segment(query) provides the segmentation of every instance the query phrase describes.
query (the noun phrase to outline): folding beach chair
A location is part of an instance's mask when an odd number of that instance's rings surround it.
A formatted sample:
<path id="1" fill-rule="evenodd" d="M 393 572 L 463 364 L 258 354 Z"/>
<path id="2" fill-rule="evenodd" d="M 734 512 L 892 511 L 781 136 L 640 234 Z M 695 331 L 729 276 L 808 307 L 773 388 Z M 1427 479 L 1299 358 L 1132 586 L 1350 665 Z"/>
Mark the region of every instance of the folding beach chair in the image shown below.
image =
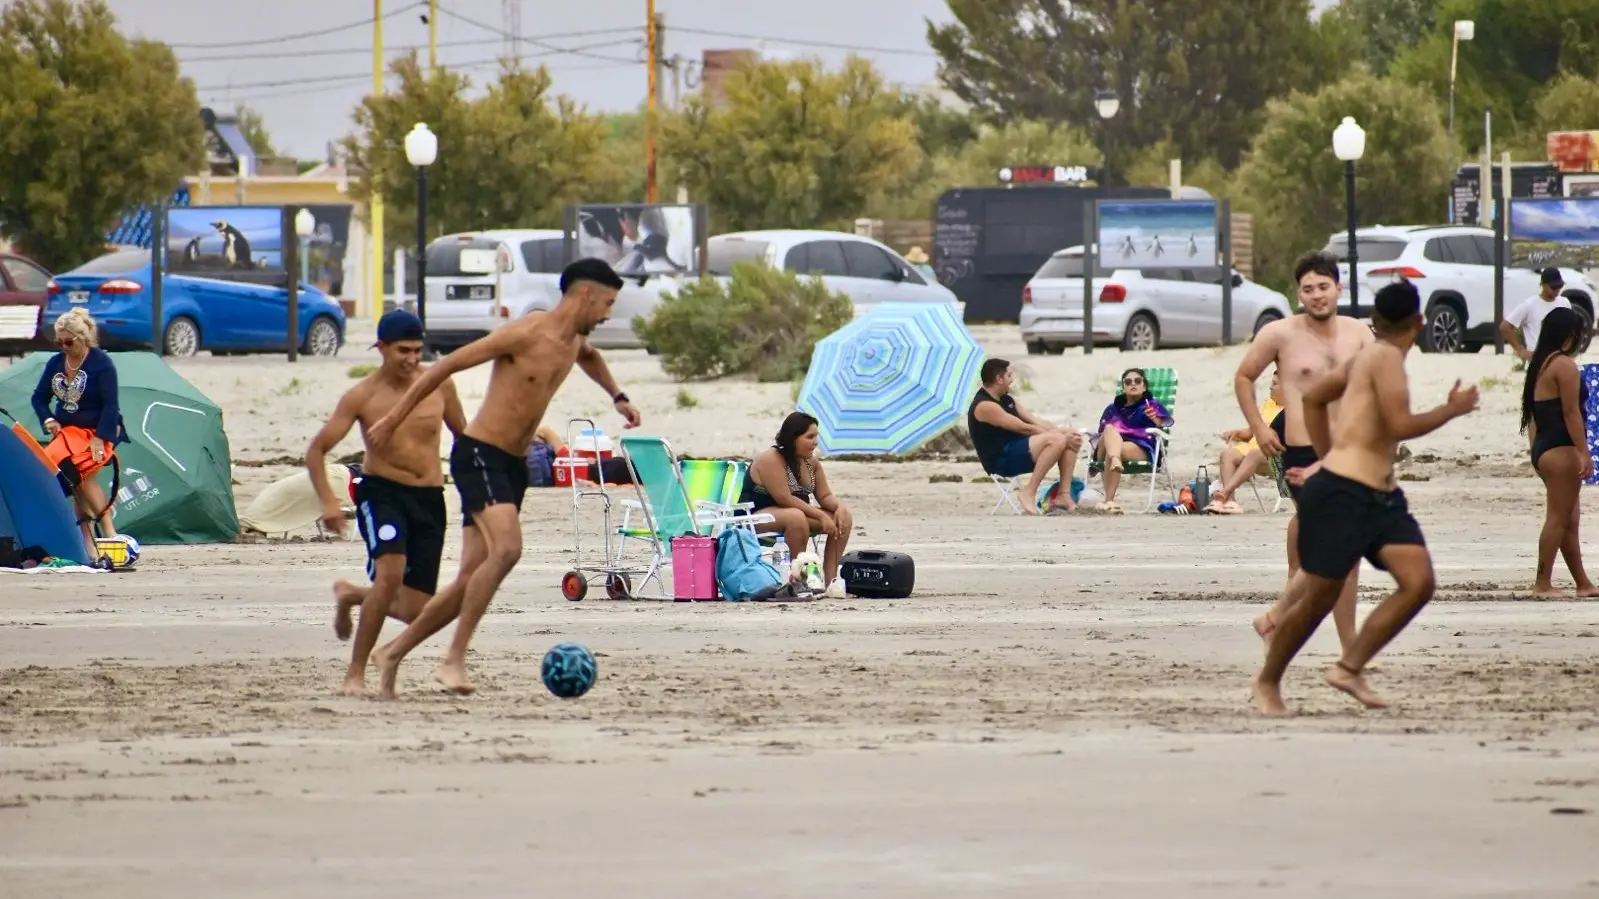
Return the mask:
<path id="1" fill-rule="evenodd" d="M 1013 515 L 1022 515 L 1017 493 L 1025 484 L 1030 475 L 1012 476 L 1004 476 L 995 474 L 984 469 L 985 474 L 995 486 L 999 496 L 988 514 L 994 515 L 1003 507 L 1008 505 Z"/>
<path id="2" fill-rule="evenodd" d="M 1147 432 L 1153 441 L 1154 449 L 1150 461 L 1124 462 L 1123 476 L 1146 475 L 1150 478 L 1146 499 L 1146 506 L 1140 511 L 1146 513 L 1155 508 L 1154 492 L 1161 481 L 1174 502 L 1178 497 L 1178 485 L 1168 467 L 1169 448 L 1172 437 L 1171 429 L 1148 428 Z M 1176 418 L 1178 376 L 1175 369 L 1167 367 L 1145 368 L 1146 390 Z M 1102 474 L 1104 464 L 1094 459 L 1089 466 L 1089 475 Z"/>
<path id="3" fill-rule="evenodd" d="M 714 504 L 702 506 L 691 499 L 682 470 L 665 439 L 648 436 L 624 436 L 619 439 L 620 448 L 632 471 L 637 500 L 623 500 L 623 519 L 618 529 L 620 540 L 615 563 L 619 566 L 631 542 L 641 542 L 647 545 L 651 558 L 645 576 L 632 592 L 634 596 L 645 596 L 645 587 L 652 579 L 657 581 L 664 599 L 667 590 L 663 573 L 671 562 L 671 539 L 680 536 L 713 536 L 725 527 L 745 527 L 753 531 L 757 524 L 774 520 L 771 516 L 758 514 L 734 515 L 725 513 Z M 713 460 L 711 466 L 691 465 L 695 482 L 703 489 L 720 491 L 725 483 L 725 469 L 719 469 Z"/>

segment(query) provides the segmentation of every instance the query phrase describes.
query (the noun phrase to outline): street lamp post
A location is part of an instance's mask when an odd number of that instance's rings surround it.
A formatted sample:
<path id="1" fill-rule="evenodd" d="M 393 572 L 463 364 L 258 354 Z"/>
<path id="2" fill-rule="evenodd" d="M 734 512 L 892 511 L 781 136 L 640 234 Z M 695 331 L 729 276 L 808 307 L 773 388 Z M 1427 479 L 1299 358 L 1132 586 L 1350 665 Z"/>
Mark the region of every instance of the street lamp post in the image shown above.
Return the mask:
<path id="1" fill-rule="evenodd" d="M 1096 92 L 1095 101 L 1095 109 L 1102 120 L 1108 121 L 1116 116 L 1120 107 L 1120 99 L 1113 90 L 1102 89 Z M 1109 167 L 1109 155 L 1102 146 L 1102 163 L 1099 181 L 1102 188 L 1108 179 Z"/>
<path id="2" fill-rule="evenodd" d="M 1454 22 L 1450 66 L 1447 123 L 1447 127 L 1452 166 L 1455 162 L 1454 126 L 1456 97 L 1456 80 L 1459 46 L 1462 41 L 1474 40 L 1474 20 L 1458 20 Z M 1455 205 L 1452 195 L 1448 205 L 1448 222 L 1455 223 Z M 1452 180 L 1456 173 L 1452 172 L 1451 176 Z"/>
<path id="3" fill-rule="evenodd" d="M 1333 133 L 1332 140 L 1335 156 L 1345 164 L 1345 179 L 1347 223 L 1348 268 L 1351 314 L 1358 316 L 1357 223 L 1355 180 L 1356 174 L 1356 162 L 1363 156 L 1365 145 L 1365 133 L 1358 125 L 1353 117 L 1345 117 Z"/>
<path id="4" fill-rule="evenodd" d="M 407 158 L 416 171 L 417 185 L 417 315 L 422 324 L 424 348 L 426 352 L 426 220 L 427 200 L 426 169 L 436 161 L 438 147 L 437 138 L 424 123 L 416 123 L 403 141 Z"/>
<path id="5" fill-rule="evenodd" d="M 302 282 L 309 282 L 309 241 L 315 232 L 316 222 L 313 214 L 308 209 L 302 208 L 295 215 L 294 223 L 296 235 L 298 240 L 300 269 L 299 277 Z"/>

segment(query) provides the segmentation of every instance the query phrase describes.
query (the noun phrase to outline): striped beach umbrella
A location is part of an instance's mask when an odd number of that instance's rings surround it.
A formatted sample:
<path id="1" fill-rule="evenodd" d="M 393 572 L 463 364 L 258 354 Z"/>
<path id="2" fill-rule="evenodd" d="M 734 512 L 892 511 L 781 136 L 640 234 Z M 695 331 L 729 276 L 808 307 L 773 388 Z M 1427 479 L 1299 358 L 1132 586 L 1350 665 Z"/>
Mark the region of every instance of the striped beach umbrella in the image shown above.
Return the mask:
<path id="1" fill-rule="evenodd" d="M 817 344 L 796 406 L 819 419 L 820 450 L 826 454 L 904 454 L 914 450 L 961 421 L 976 388 L 983 352 L 957 316 L 954 305 L 941 303 L 882 303 Z"/>

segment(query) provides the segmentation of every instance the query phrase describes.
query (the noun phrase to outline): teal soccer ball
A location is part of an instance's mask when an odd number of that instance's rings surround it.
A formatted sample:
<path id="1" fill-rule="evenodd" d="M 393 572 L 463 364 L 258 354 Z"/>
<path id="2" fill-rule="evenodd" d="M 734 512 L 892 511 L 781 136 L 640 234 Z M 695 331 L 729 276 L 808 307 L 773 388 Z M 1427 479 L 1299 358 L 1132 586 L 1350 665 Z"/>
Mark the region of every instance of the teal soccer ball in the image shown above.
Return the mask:
<path id="1" fill-rule="evenodd" d="M 591 689 L 597 679 L 597 663 L 592 653 L 580 644 L 567 642 L 558 644 L 550 649 L 542 659 L 541 676 L 544 684 L 553 695 L 566 699 L 581 697 Z"/>

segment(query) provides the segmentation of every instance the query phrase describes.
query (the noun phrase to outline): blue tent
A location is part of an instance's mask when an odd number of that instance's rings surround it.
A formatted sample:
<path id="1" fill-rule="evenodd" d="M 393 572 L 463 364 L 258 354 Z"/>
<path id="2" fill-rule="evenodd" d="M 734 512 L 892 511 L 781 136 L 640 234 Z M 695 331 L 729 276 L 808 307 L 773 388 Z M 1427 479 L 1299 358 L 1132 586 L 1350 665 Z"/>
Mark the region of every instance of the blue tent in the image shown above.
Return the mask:
<path id="1" fill-rule="evenodd" d="M 9 427 L 0 428 L 0 537 L 10 537 L 18 549 L 33 546 L 42 547 L 49 555 L 84 564 L 91 564 L 69 500 L 65 496 L 56 476 L 43 466 L 36 455 Z"/>

